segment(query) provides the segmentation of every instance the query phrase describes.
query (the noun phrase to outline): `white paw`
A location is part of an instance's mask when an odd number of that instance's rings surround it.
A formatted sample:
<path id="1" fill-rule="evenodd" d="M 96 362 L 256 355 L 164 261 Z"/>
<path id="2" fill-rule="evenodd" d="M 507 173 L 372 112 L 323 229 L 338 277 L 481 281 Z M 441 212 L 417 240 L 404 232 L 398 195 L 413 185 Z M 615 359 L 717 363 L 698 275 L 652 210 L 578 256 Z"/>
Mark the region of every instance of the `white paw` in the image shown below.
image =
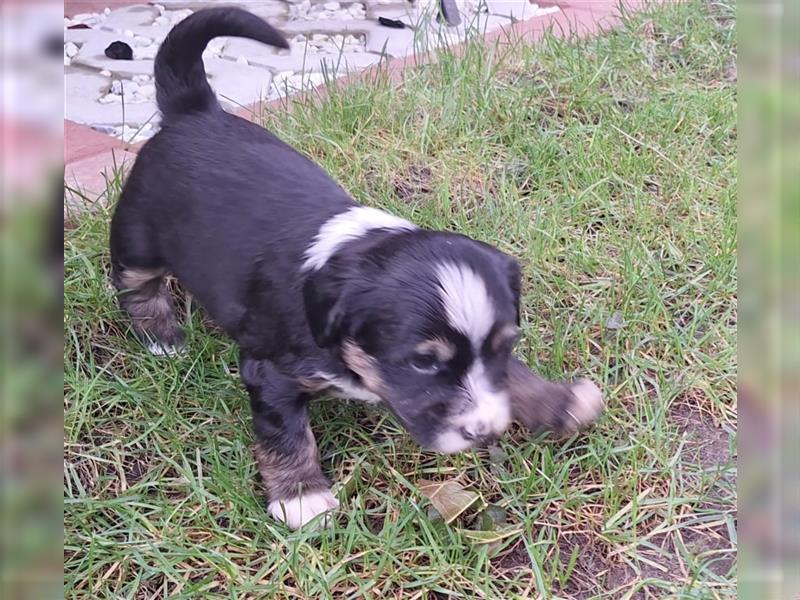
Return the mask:
<path id="1" fill-rule="evenodd" d="M 329 490 L 322 491 L 305 494 L 289 500 L 274 501 L 269 504 L 268 508 L 273 517 L 293 529 L 297 529 L 305 525 L 318 516 L 339 507 L 339 503 Z M 314 526 L 328 526 L 330 522 L 330 516 L 326 515 L 315 522 Z"/>
<path id="2" fill-rule="evenodd" d="M 568 414 L 573 420 L 576 428 L 583 427 L 595 421 L 602 412 L 604 408 L 604 403 L 601 391 L 596 384 L 587 379 L 581 379 L 571 385 L 571 390 L 575 398 L 575 402 L 569 407 Z"/>
<path id="3" fill-rule="evenodd" d="M 148 344 L 147 348 L 150 353 L 155 356 L 164 356 L 177 357 L 181 352 L 181 348 L 171 345 L 165 345 L 155 341 Z"/>

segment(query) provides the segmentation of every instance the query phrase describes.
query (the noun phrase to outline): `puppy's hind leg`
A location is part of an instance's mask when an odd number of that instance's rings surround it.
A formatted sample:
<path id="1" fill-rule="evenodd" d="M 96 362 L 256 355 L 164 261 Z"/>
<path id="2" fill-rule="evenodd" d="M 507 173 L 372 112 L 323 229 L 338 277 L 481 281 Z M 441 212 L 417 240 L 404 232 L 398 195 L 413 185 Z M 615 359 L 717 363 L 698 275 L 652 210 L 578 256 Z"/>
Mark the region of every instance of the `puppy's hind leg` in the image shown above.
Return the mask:
<path id="1" fill-rule="evenodd" d="M 175 312 L 171 296 L 165 282 L 166 270 L 147 234 L 147 230 L 121 205 L 113 219 L 111 236 L 112 282 L 117 290 L 120 307 L 130 315 L 135 333 L 154 355 L 175 355 L 183 345 L 185 337 Z"/>
<path id="2" fill-rule="evenodd" d="M 185 335 L 178 321 L 169 291 L 164 280 L 164 271 L 160 269 L 148 269 L 129 267 L 120 267 L 113 270 L 112 280 L 119 293 L 118 299 L 120 305 L 131 317 L 134 331 L 150 352 L 156 355 L 174 355 L 179 352 L 185 341 Z"/>

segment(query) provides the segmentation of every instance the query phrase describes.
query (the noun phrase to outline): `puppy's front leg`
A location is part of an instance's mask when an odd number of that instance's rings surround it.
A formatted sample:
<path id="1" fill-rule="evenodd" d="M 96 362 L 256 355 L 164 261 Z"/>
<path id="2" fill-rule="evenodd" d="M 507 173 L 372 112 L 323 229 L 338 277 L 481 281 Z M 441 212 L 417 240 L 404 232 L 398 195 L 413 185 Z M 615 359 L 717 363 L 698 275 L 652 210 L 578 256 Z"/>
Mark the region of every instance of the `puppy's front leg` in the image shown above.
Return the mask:
<path id="1" fill-rule="evenodd" d="M 309 422 L 307 408 L 310 399 L 308 395 L 300 391 L 294 381 L 277 371 L 270 361 L 250 358 L 243 354 L 241 361 L 241 378 L 249 392 L 256 439 L 255 453 L 261 475 L 269 497 L 269 512 L 277 519 L 296 529 L 307 523 L 317 516 L 338 507 L 338 502 L 331 492 L 329 480 L 323 474 L 319 463 L 317 447 Z"/>
<path id="2" fill-rule="evenodd" d="M 515 419 L 533 431 L 545 430 L 557 433 L 570 433 L 593 422 L 602 412 L 604 405 L 601 391 L 595 384 L 584 378 L 572 383 L 559 383 L 547 381 L 534 373 L 521 361 L 512 357 L 508 369 L 508 381 L 512 403 L 512 413 Z"/>

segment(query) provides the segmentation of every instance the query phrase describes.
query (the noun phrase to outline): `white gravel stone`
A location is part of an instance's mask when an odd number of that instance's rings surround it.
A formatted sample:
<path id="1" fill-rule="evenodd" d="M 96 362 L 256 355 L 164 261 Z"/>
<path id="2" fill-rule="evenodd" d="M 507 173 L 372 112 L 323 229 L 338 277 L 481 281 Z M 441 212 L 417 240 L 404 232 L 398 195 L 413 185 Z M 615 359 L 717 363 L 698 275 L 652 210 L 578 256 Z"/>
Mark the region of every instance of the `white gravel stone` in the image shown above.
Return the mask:
<path id="1" fill-rule="evenodd" d="M 156 92 L 155 84 L 150 83 L 140 86 L 139 91 L 139 95 L 147 99 L 151 99 L 155 98 Z"/>
<path id="2" fill-rule="evenodd" d="M 315 20 L 323 21 L 338 20 L 351 20 L 357 18 L 363 18 L 366 12 L 363 4 L 353 4 L 347 7 L 342 7 L 341 3 L 337 2 L 328 2 L 321 4 L 313 4 L 308 0 L 303 0 L 289 7 L 289 14 L 290 20 L 304 20 L 308 21 Z"/>
<path id="3" fill-rule="evenodd" d="M 106 15 L 99 13 L 80 13 L 75 15 L 71 18 L 68 26 L 83 24 L 92 27 L 98 25 L 105 20 Z"/>
<path id="4" fill-rule="evenodd" d="M 364 5 L 360 4 L 351 4 L 347 9 L 348 13 L 355 18 L 364 18 L 366 11 Z"/>
<path id="5" fill-rule="evenodd" d="M 103 94 L 96 100 L 102 104 L 122 103 L 124 99 L 125 104 L 138 104 L 152 102 L 155 97 L 155 84 L 150 82 L 141 84 L 134 79 L 116 79 L 111 82 L 107 92 Z"/>
<path id="6" fill-rule="evenodd" d="M 112 93 L 101 96 L 98 100 L 99 103 L 103 104 L 122 103 L 122 96 Z"/>
<path id="7" fill-rule="evenodd" d="M 276 75 L 273 79 L 273 87 L 270 93 L 270 98 L 284 97 L 287 93 L 292 94 L 304 90 L 311 89 L 325 82 L 325 76 L 321 73 L 309 73 L 283 72 Z"/>
<path id="8" fill-rule="evenodd" d="M 364 35 L 322 34 L 313 34 L 309 36 L 299 34 L 291 38 L 291 43 L 304 53 L 306 51 L 314 53 L 326 54 L 357 53 L 366 51 L 366 39 Z"/>
<path id="9" fill-rule="evenodd" d="M 69 42 L 64 45 L 64 55 L 70 59 L 77 55 L 79 51 L 78 46 L 72 42 Z"/>
<path id="10" fill-rule="evenodd" d="M 104 69 L 99 72 L 100 75 L 106 77 L 111 77 L 112 74 L 111 71 Z"/>
<path id="11" fill-rule="evenodd" d="M 154 45 L 151 45 L 143 47 L 133 47 L 133 58 L 136 60 L 150 60 L 154 59 L 156 55 L 158 50 L 158 46 Z"/>
<path id="12" fill-rule="evenodd" d="M 137 143 L 150 138 L 155 132 L 152 124 L 148 123 L 140 126 L 121 125 L 123 126 L 114 127 L 112 135 L 125 142 L 130 143 Z"/>

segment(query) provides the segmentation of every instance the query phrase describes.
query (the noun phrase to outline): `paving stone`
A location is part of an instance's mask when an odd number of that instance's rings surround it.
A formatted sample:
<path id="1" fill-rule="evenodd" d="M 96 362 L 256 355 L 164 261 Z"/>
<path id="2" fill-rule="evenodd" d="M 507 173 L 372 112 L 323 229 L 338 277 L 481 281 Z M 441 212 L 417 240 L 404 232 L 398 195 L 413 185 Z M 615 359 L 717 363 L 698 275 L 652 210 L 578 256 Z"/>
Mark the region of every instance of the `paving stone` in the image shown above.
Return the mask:
<path id="1" fill-rule="evenodd" d="M 380 53 L 384 53 L 393 57 L 399 57 L 408 55 L 414 52 L 415 45 L 414 43 L 417 36 L 415 31 L 407 28 L 400 30 L 383 27 L 377 24 L 372 24 L 367 34 L 367 50 L 371 52 Z"/>
<path id="2" fill-rule="evenodd" d="M 65 34 L 65 41 L 73 41 L 80 46 L 78 54 L 72 59 L 72 63 L 98 70 L 108 70 L 121 73 L 130 74 L 152 73 L 153 67 L 152 60 L 114 60 L 107 57 L 104 52 L 106 47 L 114 41 L 127 41 L 124 37 L 112 32 L 92 30 L 67 30 Z"/>
<path id="3" fill-rule="evenodd" d="M 363 69 L 378 63 L 382 57 L 378 54 L 364 52 L 362 53 L 344 53 L 337 55 L 311 53 L 304 58 L 302 54 L 287 56 L 275 56 L 269 62 L 268 68 L 275 72 L 291 71 L 296 72 L 318 72 L 325 71 L 339 75 Z"/>
<path id="4" fill-rule="evenodd" d="M 407 2 L 397 2 L 389 4 L 381 4 L 369 2 L 366 7 L 366 14 L 368 18 L 375 19 L 381 16 L 392 19 L 401 20 L 409 24 L 415 23 L 415 18 L 416 12 L 413 6 Z"/>
<path id="5" fill-rule="evenodd" d="M 187 9 L 196 10 L 209 7 L 213 4 L 213 0 L 207 0 L 203 1 L 199 0 L 155 0 L 152 4 L 162 6 L 169 10 L 174 10 Z M 225 5 L 232 6 L 239 6 L 243 8 L 248 8 L 253 5 L 271 4 L 274 2 L 264 1 L 232 0 L 225 0 Z"/>
<path id="6" fill-rule="evenodd" d="M 528 0 L 484 0 L 491 14 L 510 17 L 516 20 L 524 20 L 558 11 L 558 7 L 541 7 L 535 3 L 528 2 Z"/>
<path id="7" fill-rule="evenodd" d="M 226 106 L 238 108 L 249 105 L 268 95 L 272 80 L 272 75 L 268 70 L 238 64 L 234 61 L 217 58 L 213 58 L 205 61 L 206 71 L 208 75 L 210 84 L 217 94 L 221 103 Z"/>
<path id="8" fill-rule="evenodd" d="M 125 7 L 114 10 L 109 13 L 100 25 L 101 29 L 114 32 L 123 32 L 140 26 L 152 24 L 155 18 L 159 16 L 159 12 L 155 7 L 146 5 L 132 5 L 134 6 Z"/>
<path id="9" fill-rule="evenodd" d="M 95 73 L 81 72 L 75 72 L 65 79 L 65 96 L 68 100 L 65 107 L 65 118 L 80 123 L 92 126 L 97 124 L 110 125 L 120 125 L 124 123 L 131 125 L 145 123 L 155 115 L 158 111 L 154 102 L 132 104 L 126 103 L 123 108 L 122 103 L 106 104 L 99 103 L 97 99 L 109 91 L 110 79 Z"/>
<path id="10" fill-rule="evenodd" d="M 332 34 L 341 33 L 345 34 L 358 33 L 366 33 L 374 30 L 379 27 L 382 30 L 389 30 L 387 28 L 380 26 L 374 21 L 362 20 L 321 20 L 317 21 L 292 21 L 285 23 L 280 26 L 281 31 L 290 36 L 297 34 L 310 34 L 319 33 Z M 393 31 L 403 31 L 401 30 L 390 30 Z"/>
<path id="11" fill-rule="evenodd" d="M 240 38 L 219 38 L 225 40 L 225 48 L 222 56 L 235 60 L 242 56 L 245 57 L 250 64 L 266 65 L 271 58 L 275 57 L 276 53 L 276 49 L 256 41 Z"/>
<path id="12" fill-rule="evenodd" d="M 274 24 L 275 24 L 277 20 L 285 18 L 289 14 L 289 9 L 286 3 L 281 1 L 276 1 L 274 2 L 267 2 L 247 3 L 245 7 L 251 12 Z"/>

